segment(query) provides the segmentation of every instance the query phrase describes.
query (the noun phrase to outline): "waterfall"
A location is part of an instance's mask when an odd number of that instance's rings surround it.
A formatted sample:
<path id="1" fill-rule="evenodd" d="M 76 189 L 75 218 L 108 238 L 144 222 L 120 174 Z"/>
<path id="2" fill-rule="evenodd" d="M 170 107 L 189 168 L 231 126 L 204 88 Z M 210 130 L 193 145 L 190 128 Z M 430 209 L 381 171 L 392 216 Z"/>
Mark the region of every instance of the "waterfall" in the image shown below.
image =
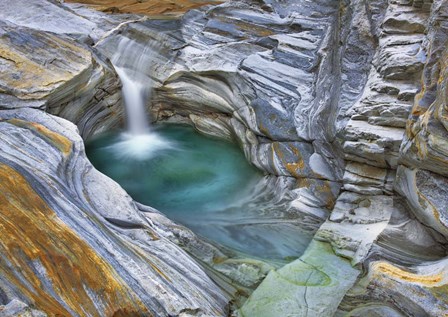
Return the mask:
<path id="1" fill-rule="evenodd" d="M 159 136 L 150 126 L 147 112 L 146 111 L 146 104 L 151 96 L 153 80 L 147 75 L 150 74 L 154 56 L 159 53 L 152 44 L 144 45 L 125 37 L 121 37 L 116 51 L 111 59 L 111 61 L 119 77 L 122 84 L 122 93 L 125 109 L 127 121 L 127 132 L 122 134 L 120 142 L 114 145 L 114 151 L 116 155 L 125 158 L 143 160 L 150 158 L 157 152 L 163 150 L 173 148 L 172 143 Z"/>
<path id="2" fill-rule="evenodd" d="M 149 122 L 145 108 L 148 93 L 146 92 L 151 88 L 145 87 L 145 83 L 139 82 L 130 76 L 128 74 L 125 68 L 121 68 L 117 66 L 114 66 L 117 73 L 118 74 L 122 84 L 122 93 L 126 110 L 128 132 L 133 135 L 140 135 L 149 133 Z"/>
<path id="3" fill-rule="evenodd" d="M 157 54 L 157 50 L 151 45 L 144 45 L 125 37 L 121 37 L 116 51 L 111 60 L 114 67 L 119 77 L 122 84 L 122 93 L 126 112 L 128 133 L 135 135 L 141 135 L 149 132 L 149 123 L 148 116 L 145 110 L 146 103 L 150 97 L 152 89 L 152 79 L 146 74 L 150 73 L 154 55 Z"/>

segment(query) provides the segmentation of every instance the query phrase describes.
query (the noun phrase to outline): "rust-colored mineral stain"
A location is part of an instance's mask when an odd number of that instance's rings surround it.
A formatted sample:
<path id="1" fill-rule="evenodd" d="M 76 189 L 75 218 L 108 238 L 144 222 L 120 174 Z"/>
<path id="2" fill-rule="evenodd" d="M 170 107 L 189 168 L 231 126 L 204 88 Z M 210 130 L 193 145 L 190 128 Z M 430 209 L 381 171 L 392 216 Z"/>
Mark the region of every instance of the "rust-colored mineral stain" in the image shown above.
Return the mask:
<path id="1" fill-rule="evenodd" d="M 408 282 L 421 284 L 430 287 L 436 286 L 442 282 L 443 278 L 442 274 L 440 273 L 429 275 L 421 275 L 409 272 L 401 269 L 389 263 L 385 262 L 378 262 L 373 264 L 373 271 L 385 274 L 393 278 L 403 280 Z"/>
<path id="2" fill-rule="evenodd" d="M 115 13 L 128 13 L 141 14 L 151 16 L 178 16 L 183 14 L 189 10 L 198 8 L 205 5 L 214 4 L 219 4 L 225 2 L 220 0 L 178 0 L 174 1 L 170 0 L 66 0 L 66 2 L 73 3 L 80 3 L 85 4 L 99 11 Z"/>
<path id="3" fill-rule="evenodd" d="M 280 147 L 279 143 L 275 142 L 272 146 L 273 156 L 277 156 L 282 163 L 282 164 L 291 175 L 296 178 L 301 176 L 305 168 L 305 163 L 299 149 L 298 149 L 292 145 L 288 145 L 288 149 L 294 154 L 295 158 L 293 161 L 288 160 L 285 156 L 281 148 Z"/>
<path id="4" fill-rule="evenodd" d="M 19 119 L 14 118 L 14 119 L 7 120 L 7 122 L 19 127 L 31 130 L 35 132 L 45 139 L 46 142 L 54 146 L 65 155 L 67 156 L 70 154 L 72 147 L 72 142 L 67 138 L 57 133 L 50 130 L 44 126 L 40 124 Z"/>
<path id="5" fill-rule="evenodd" d="M 261 37 L 266 37 L 271 36 L 275 34 L 275 31 L 272 30 L 266 27 L 243 21 L 232 21 L 231 19 L 227 19 L 228 22 L 233 24 L 238 27 L 241 31 Z M 273 115 L 270 119 L 275 121 L 276 117 L 277 116 Z"/>
<path id="6" fill-rule="evenodd" d="M 70 316 L 74 315 L 85 316 L 122 316 L 121 312 L 129 312 L 128 316 L 151 316 L 136 295 L 123 282 L 113 268 L 70 228 L 61 221 L 54 212 L 33 189 L 20 173 L 7 165 L 0 164 L 0 274 L 14 286 L 39 309 L 52 316 Z M 89 292 L 94 294 L 95 298 L 89 297 Z"/>

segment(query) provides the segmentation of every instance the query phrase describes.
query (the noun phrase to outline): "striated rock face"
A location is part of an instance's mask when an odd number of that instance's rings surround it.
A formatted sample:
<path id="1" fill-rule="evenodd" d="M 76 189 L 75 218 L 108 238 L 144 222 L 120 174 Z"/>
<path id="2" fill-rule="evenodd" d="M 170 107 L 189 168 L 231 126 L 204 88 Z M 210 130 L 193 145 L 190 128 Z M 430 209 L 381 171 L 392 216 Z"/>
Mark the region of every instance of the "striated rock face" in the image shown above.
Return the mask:
<path id="1" fill-rule="evenodd" d="M 132 13 L 153 16 L 178 16 L 184 14 L 186 11 L 210 4 L 218 4 L 225 1 L 213 0 L 188 0 L 174 1 L 164 0 L 160 1 L 150 0 L 84 0 L 77 1 L 69 0 L 66 2 L 85 4 L 94 9 L 111 13 Z"/>
<path id="2" fill-rule="evenodd" d="M 444 0 L 431 3 L 415 2 L 407 4 L 401 3 L 390 4 L 386 10 L 383 25 L 384 32 L 379 38 L 380 49 L 373 63 L 374 67 L 369 94 L 364 93 L 361 101 L 352 108 L 356 111 L 345 130 L 352 137 L 354 128 L 361 125 L 353 119 L 367 121 L 370 131 L 374 131 L 370 137 L 358 134 L 357 144 L 350 143 L 348 148 L 344 142 L 344 149 L 350 159 L 379 167 L 386 167 L 388 176 L 393 181 L 384 183 L 383 192 L 392 196 L 394 208 L 389 223 L 374 243 L 366 260 L 366 275 L 349 291 L 339 307 L 341 311 L 351 311 L 354 316 L 369 314 L 369 307 L 379 302 L 386 302 L 380 309 L 385 315 L 426 316 L 444 316 L 448 310 L 444 278 L 446 249 L 446 234 L 443 216 L 446 206 L 446 182 L 444 168 L 439 165 L 445 155 L 439 151 L 437 160 L 432 160 L 429 148 L 434 144 L 444 144 L 431 141 L 432 137 L 423 127 L 438 126 L 434 131 L 438 131 L 436 135 L 445 133 L 437 118 L 430 124 L 431 111 L 425 112 L 430 107 L 438 108 L 436 96 L 446 94 L 443 84 L 443 71 L 445 61 L 447 4 Z M 381 125 L 386 133 L 379 139 L 375 135 L 378 130 L 373 125 Z M 363 155 L 361 150 L 368 148 L 377 155 Z M 367 183 L 358 179 L 358 183 L 365 192 Z"/>
<path id="3" fill-rule="evenodd" d="M 82 1 L 90 6 L 42 0 L 0 2 L 0 227 L 0 316 L 30 315 L 123 316 L 226 316 L 231 295 L 235 301 L 238 315 L 248 317 L 277 316 L 445 316 L 448 310 L 447 286 L 448 190 L 447 103 L 448 89 L 448 1 L 406 0 L 232 1 L 213 6 L 197 7 L 211 2 Z M 175 224 L 155 210 L 132 201 L 118 185 L 93 169 L 84 154 L 82 139 L 122 124 L 120 84 L 109 61 L 123 39 L 131 43 L 134 57 L 144 52 L 153 59 L 145 73 L 154 89 L 153 98 L 148 105 L 153 121 L 191 124 L 203 133 L 238 142 L 249 161 L 267 174 L 259 193 L 274 205 L 251 215 L 253 228 L 275 227 L 279 231 L 297 230 L 314 236 L 305 253 L 286 265 L 249 258 L 195 236 L 191 231 Z M 166 18 L 152 19 L 132 14 L 110 15 L 88 9 L 92 6 L 107 12 L 143 13 L 149 17 L 163 13 L 174 15 L 195 7 L 178 19 Z"/>
<path id="4" fill-rule="evenodd" d="M 10 15 L 1 22 L 1 62 L 0 159 L 0 225 L 1 229 L 0 250 L 0 316 L 226 316 L 229 299 L 185 252 L 168 240 L 164 235 L 172 235 L 161 222 L 170 223 L 155 211 L 141 210 L 117 184 L 95 170 L 85 157 L 83 142 L 76 127 L 68 121 L 45 113 L 52 112 L 76 122 L 82 134 L 86 136 L 121 122 L 120 87 L 115 73 L 108 62 L 82 42 L 99 34 L 89 28 L 82 36 L 58 28 L 59 34 L 47 32 L 46 28 L 53 28 L 45 20 L 39 23 L 38 18 L 28 19 L 24 17 L 48 4 L 48 19 L 58 27 L 60 20 L 53 20 L 53 16 L 62 12 L 69 18 L 88 21 L 60 6 L 44 1 L 32 1 L 22 15 Z M 116 25 L 122 22 L 122 18 L 107 20 Z M 18 2 L 15 7 L 16 13 L 25 7 Z"/>
<path id="5" fill-rule="evenodd" d="M 1 53 L 5 62 L 2 66 L 2 92 L 9 95 L 13 95 L 22 100 L 37 99 L 42 99 L 52 94 L 56 100 L 60 95 L 69 94 L 63 90 L 64 83 L 67 88 L 77 88 L 73 82 L 82 82 L 86 80 L 92 61 L 92 54 L 72 41 L 46 33 L 28 29 L 9 26 L 6 24 L 2 26 Z M 33 51 L 35 55 L 29 56 L 29 51 Z M 47 59 L 48 56 L 55 56 L 51 59 Z M 55 90 L 59 90 L 59 94 L 55 94 Z"/>
<path id="6" fill-rule="evenodd" d="M 119 124 L 123 111 L 120 103 L 119 81 L 111 65 L 102 59 L 84 43 L 88 44 L 105 33 L 104 28 L 115 26 L 126 19 L 122 18 L 106 18 L 95 16 L 90 18 L 100 23 L 98 25 L 56 4 L 33 0 L 34 1 L 0 2 L 1 34 L 1 47 L 2 67 L 0 98 L 0 107 L 4 109 L 27 107 L 46 109 L 53 113 L 77 123 L 82 135 L 86 137 L 97 131 Z M 103 119 L 100 125 L 97 119 L 99 116 Z"/>
<path id="7" fill-rule="evenodd" d="M 2 292 L 2 301 L 7 311 L 10 300 L 17 299 L 51 316 L 57 315 L 122 316 L 177 315 L 184 311 L 193 311 L 197 315 L 225 315 L 226 299 L 215 285 L 185 253 L 157 233 L 161 229 L 151 222 L 151 216 L 144 217 L 126 193 L 115 183 L 92 168 L 85 155 L 82 141 L 73 125 L 62 119 L 44 114 L 40 110 L 23 109 L 0 112 L 1 154 L 0 162 L 1 196 L 1 224 L 2 228 L 0 272 L 0 288 Z"/>

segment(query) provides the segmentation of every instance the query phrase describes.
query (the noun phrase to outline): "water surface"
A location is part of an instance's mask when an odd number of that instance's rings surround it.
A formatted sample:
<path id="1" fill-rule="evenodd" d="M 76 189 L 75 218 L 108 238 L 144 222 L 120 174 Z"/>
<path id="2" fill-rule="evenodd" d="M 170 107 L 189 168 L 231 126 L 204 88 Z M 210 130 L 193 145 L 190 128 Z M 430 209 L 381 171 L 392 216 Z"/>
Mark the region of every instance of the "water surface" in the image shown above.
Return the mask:
<path id="1" fill-rule="evenodd" d="M 285 205 L 278 204 L 264 175 L 247 161 L 241 150 L 234 144 L 205 136 L 196 132 L 190 126 L 166 125 L 157 128 L 153 136 L 127 139 L 120 133 L 103 135 L 89 142 L 86 147 L 88 157 L 96 168 L 116 181 L 137 201 L 155 208 L 166 214 L 169 218 L 185 225 L 197 233 L 236 251 L 253 256 L 268 259 L 281 259 L 300 256 L 309 241 L 310 237 L 293 224 L 273 216 Z"/>

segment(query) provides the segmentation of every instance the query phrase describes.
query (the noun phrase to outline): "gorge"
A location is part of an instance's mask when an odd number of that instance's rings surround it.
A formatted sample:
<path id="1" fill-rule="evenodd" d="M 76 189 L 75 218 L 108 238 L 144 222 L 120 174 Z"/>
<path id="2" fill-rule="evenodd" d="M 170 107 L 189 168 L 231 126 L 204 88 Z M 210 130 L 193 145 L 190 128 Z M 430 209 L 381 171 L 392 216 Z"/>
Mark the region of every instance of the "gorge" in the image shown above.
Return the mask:
<path id="1" fill-rule="evenodd" d="M 448 204 L 447 88 L 448 56 L 448 2 L 444 0 L 283 0 L 191 1 L 37 0 L 0 1 L 0 316 L 238 316 L 242 317 L 323 316 L 448 316 L 447 208 Z M 126 111 L 134 129 L 126 121 L 122 99 L 130 105 L 143 104 L 148 114 Z M 171 186 L 183 182 L 204 191 L 197 195 Z M 153 200 L 137 193 L 142 186 L 154 190 Z M 146 181 L 131 182 L 130 173 Z M 117 170 L 110 167 L 114 160 L 122 165 Z M 174 165 L 180 168 L 171 174 L 166 171 Z M 128 134 L 119 134 L 122 127 L 128 127 Z"/>

